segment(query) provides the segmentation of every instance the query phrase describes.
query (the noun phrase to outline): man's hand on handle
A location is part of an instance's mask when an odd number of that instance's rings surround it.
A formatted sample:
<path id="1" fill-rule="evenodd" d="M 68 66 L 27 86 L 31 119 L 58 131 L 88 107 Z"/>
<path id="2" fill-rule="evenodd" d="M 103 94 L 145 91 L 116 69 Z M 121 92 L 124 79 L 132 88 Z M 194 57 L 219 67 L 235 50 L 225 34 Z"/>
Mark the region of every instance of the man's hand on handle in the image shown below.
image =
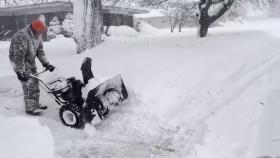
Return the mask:
<path id="1" fill-rule="evenodd" d="M 47 70 L 51 72 L 54 71 L 55 68 L 56 67 L 50 64 L 45 64 L 44 66 L 46 69 Z"/>
<path id="2" fill-rule="evenodd" d="M 24 81 L 24 82 L 28 81 L 29 76 L 30 75 L 25 72 L 17 72 L 17 76 L 20 81 Z"/>

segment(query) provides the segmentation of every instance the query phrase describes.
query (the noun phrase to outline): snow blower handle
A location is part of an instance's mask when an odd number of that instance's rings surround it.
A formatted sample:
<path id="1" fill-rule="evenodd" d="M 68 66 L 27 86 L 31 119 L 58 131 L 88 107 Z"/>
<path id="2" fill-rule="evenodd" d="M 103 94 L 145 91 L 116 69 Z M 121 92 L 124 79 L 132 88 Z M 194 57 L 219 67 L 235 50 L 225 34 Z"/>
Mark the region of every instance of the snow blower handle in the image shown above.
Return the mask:
<path id="1" fill-rule="evenodd" d="M 44 73 L 48 71 L 49 70 L 44 70 L 40 72 L 35 74 L 29 74 L 28 77 L 35 78 L 41 81 L 42 80 L 38 78 L 39 75 Z"/>
<path id="2" fill-rule="evenodd" d="M 37 76 L 44 73 L 48 71 L 46 68 L 45 70 L 34 75 L 36 75 Z"/>

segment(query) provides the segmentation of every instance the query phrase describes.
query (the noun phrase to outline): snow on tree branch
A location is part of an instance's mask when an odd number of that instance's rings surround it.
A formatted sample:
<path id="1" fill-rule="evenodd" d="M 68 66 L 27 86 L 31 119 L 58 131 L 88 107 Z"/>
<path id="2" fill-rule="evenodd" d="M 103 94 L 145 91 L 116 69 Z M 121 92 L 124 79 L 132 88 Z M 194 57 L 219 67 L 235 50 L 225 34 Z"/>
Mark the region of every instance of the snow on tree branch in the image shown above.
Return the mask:
<path id="1" fill-rule="evenodd" d="M 179 32 L 181 32 L 182 27 L 183 27 L 190 18 L 190 17 L 194 17 L 197 12 L 198 8 L 198 3 L 194 1 L 187 0 L 181 1 L 183 0 L 179 0 L 175 1 L 171 1 L 167 2 L 159 8 L 163 9 L 163 14 L 167 16 L 169 19 L 170 27 L 170 31 L 174 33 L 174 29 L 178 26 L 179 28 Z"/>

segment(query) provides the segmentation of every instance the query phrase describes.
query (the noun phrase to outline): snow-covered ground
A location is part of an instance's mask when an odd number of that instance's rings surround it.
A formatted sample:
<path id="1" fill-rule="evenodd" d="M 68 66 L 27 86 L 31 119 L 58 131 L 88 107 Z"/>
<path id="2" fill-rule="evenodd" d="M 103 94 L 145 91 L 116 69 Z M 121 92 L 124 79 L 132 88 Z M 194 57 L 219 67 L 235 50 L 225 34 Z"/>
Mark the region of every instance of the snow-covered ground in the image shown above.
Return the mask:
<path id="1" fill-rule="evenodd" d="M 133 31 L 128 31 L 123 28 L 115 28 L 110 32 L 114 35 L 109 37 L 99 46 L 80 55 L 75 54 L 75 46 L 73 40 L 60 37 L 48 42 L 44 46 L 50 61 L 58 67 L 60 74 L 67 77 L 74 76 L 81 79 L 80 67 L 84 57 L 88 56 L 93 59 L 93 71 L 98 76 L 110 76 L 120 72 L 129 91 L 130 98 L 128 102 L 114 109 L 107 119 L 94 125 L 88 124 L 84 130 L 71 129 L 62 125 L 58 117 L 58 106 L 42 91 L 41 102 L 50 106 L 42 117 L 31 117 L 24 114 L 22 94 L 21 87 L 12 70 L 8 58 L 9 42 L 0 42 L 0 99 L 2 103 L 0 107 L 0 121 L 8 120 L 19 117 L 38 120 L 42 127 L 33 126 L 37 128 L 48 128 L 43 135 L 48 138 L 50 133 L 54 142 L 55 158 L 111 158 L 138 157 L 199 158 L 249 158 L 266 155 L 273 156 L 280 156 L 279 148 L 280 144 L 280 128 L 278 123 L 280 86 L 278 83 L 280 78 L 280 46 L 279 18 L 259 21 L 239 23 L 229 23 L 222 27 L 211 28 L 207 38 L 197 38 L 195 29 L 185 29 L 183 33 L 170 34 L 166 31 L 153 29 L 145 25 L 139 34 Z M 8 133 L 0 129 L 1 138 Z M 14 130 L 21 130 L 21 126 L 12 126 Z M 8 125 L 4 124 L 1 128 L 12 129 Z M 20 119 L 14 119 L 15 123 L 20 123 Z M 51 143 L 46 146 L 51 149 Z M 30 121 L 31 125 L 35 121 Z M 26 136 L 30 136 L 27 131 Z"/>
<path id="2" fill-rule="evenodd" d="M 49 158 L 54 157 L 54 140 L 52 136 L 51 132 L 45 125 L 45 127 L 39 124 L 38 120 L 26 117 L 13 117 L 5 118 L 0 115 L 0 122 L 1 126 L 0 138 L 1 142 L 0 147 L 0 156 L 4 158 L 39 158 L 37 157 L 45 158 Z"/>

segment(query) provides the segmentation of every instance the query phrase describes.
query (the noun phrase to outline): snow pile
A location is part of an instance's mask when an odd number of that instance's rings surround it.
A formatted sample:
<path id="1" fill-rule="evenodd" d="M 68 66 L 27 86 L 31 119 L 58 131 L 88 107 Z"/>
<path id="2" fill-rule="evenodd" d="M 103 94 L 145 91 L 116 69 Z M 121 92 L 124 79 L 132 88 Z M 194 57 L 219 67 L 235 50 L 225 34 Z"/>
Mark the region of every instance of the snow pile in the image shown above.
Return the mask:
<path id="1" fill-rule="evenodd" d="M 71 37 L 73 34 L 74 25 L 73 18 L 73 14 L 69 13 L 65 16 L 65 19 L 62 23 L 62 34 L 66 37 Z"/>
<path id="2" fill-rule="evenodd" d="M 108 31 L 108 34 L 112 36 L 116 36 L 129 37 L 137 37 L 139 34 L 136 30 L 128 26 L 122 25 L 124 26 L 111 26 Z"/>
<path id="3" fill-rule="evenodd" d="M 56 34 L 50 31 L 48 31 L 47 34 L 47 39 L 48 41 L 56 38 Z"/>
<path id="4" fill-rule="evenodd" d="M 142 20 L 140 21 L 136 24 L 135 29 L 139 32 L 144 35 L 159 35 L 163 33 L 161 30 L 154 27 L 145 21 Z"/>
<path id="5" fill-rule="evenodd" d="M 8 59 L 8 50 L 10 46 L 10 42 L 8 42 L 0 41 L 0 53 L 1 51 L 0 56 L 1 70 L 0 77 L 5 76 L 14 75 L 14 72 L 11 65 L 9 64 L 11 63 L 7 63 Z M 6 64 L 1 64 L 4 63 Z"/>
<path id="6" fill-rule="evenodd" d="M 44 158 L 53 158 L 54 154 L 54 140 L 52 136 L 51 131 L 45 126 L 40 125 L 38 121 L 34 119 L 26 117 L 19 117 L 5 118 L 0 115 L 0 125 L 1 123 L 0 138 L 1 141 L 0 146 L 0 157 L 3 158 L 39 158 L 37 157 Z"/>

